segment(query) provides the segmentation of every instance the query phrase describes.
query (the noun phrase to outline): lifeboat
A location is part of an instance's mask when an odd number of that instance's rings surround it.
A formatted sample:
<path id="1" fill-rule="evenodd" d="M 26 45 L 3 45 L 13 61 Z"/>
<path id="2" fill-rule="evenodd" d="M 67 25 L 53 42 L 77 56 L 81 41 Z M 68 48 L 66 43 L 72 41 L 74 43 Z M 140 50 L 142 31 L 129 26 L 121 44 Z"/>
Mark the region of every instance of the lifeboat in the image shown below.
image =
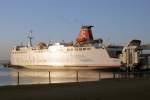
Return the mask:
<path id="1" fill-rule="evenodd" d="M 36 48 L 39 49 L 47 49 L 48 47 L 45 43 L 41 42 L 37 44 Z"/>

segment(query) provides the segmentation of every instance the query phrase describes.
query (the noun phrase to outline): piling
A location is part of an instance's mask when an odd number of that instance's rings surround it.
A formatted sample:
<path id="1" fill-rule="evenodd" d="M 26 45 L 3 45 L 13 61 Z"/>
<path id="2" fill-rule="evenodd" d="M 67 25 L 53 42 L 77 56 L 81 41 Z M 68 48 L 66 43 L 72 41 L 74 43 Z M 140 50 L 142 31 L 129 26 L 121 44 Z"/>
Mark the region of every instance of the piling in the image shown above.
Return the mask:
<path id="1" fill-rule="evenodd" d="M 114 72 L 113 75 L 114 80 L 116 77 Z"/>
<path id="2" fill-rule="evenodd" d="M 101 74 L 99 70 L 99 82 L 101 79 Z"/>
<path id="3" fill-rule="evenodd" d="M 79 79 L 78 70 L 76 70 L 76 82 L 79 82 Z"/>
<path id="4" fill-rule="evenodd" d="M 21 84 L 20 83 L 19 72 L 17 74 L 17 85 Z"/>
<path id="5" fill-rule="evenodd" d="M 51 72 L 49 70 L 49 85 L 51 82 Z"/>

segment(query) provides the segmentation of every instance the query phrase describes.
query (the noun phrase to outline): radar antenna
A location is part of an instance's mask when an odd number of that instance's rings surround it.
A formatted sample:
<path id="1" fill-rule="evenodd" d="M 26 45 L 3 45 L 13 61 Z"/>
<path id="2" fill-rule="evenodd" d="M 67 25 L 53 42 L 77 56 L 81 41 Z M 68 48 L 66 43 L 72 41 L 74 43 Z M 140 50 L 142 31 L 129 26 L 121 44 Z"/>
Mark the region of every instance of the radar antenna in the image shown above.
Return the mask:
<path id="1" fill-rule="evenodd" d="M 32 35 L 33 31 L 31 29 L 28 33 L 27 31 L 28 37 L 27 35 L 28 41 L 28 47 L 32 47 L 32 39 L 33 39 Z"/>

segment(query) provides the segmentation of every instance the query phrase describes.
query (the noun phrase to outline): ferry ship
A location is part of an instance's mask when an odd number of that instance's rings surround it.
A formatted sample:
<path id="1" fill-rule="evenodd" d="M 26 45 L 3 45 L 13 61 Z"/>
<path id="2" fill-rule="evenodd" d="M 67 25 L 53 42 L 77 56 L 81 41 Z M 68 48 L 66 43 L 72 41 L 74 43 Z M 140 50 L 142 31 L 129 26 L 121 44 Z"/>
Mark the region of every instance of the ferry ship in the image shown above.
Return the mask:
<path id="1" fill-rule="evenodd" d="M 75 43 L 71 42 L 67 43 L 63 41 L 58 43 L 50 43 L 48 44 L 41 42 L 34 46 L 32 44 L 32 38 L 31 31 L 28 35 L 28 43 L 26 46 L 22 45 L 16 46 L 15 47 L 11 49 L 10 58 L 10 64 L 14 66 L 21 66 L 29 68 L 41 69 L 45 69 L 58 68 L 58 69 L 65 68 L 82 68 L 86 69 L 90 68 L 94 69 L 95 68 L 116 68 L 121 66 L 121 60 L 119 56 L 122 52 L 123 47 L 121 46 L 113 46 L 109 45 L 109 46 L 104 45 L 103 41 L 100 37 L 100 39 L 93 39 L 92 28 L 94 26 L 90 26 L 86 25 L 87 26 L 81 26 L 81 28 L 79 34 L 76 39 Z"/>

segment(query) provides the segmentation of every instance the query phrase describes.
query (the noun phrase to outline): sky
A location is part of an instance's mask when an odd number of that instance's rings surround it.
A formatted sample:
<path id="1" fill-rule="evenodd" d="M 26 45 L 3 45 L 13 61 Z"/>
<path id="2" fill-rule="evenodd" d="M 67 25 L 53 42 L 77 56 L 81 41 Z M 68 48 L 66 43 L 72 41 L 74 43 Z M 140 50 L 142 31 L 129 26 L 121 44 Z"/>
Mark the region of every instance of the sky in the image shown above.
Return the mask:
<path id="1" fill-rule="evenodd" d="M 143 41 L 143 43 L 150 43 L 150 38 L 149 40 L 150 34 L 150 0 L 0 0 L 0 59 L 8 59 L 10 50 L 13 46 L 18 45 L 22 42 L 25 44 L 27 43 L 27 32 L 31 30 L 33 31 L 33 43 L 37 45 L 37 42 L 48 42 L 52 40 L 58 42 L 62 40 L 69 41 L 74 41 L 79 33 L 80 27 L 83 25 L 93 25 L 93 34 L 95 38 L 103 38 L 105 42 L 112 43 L 126 43 L 132 39 L 139 39 Z"/>

